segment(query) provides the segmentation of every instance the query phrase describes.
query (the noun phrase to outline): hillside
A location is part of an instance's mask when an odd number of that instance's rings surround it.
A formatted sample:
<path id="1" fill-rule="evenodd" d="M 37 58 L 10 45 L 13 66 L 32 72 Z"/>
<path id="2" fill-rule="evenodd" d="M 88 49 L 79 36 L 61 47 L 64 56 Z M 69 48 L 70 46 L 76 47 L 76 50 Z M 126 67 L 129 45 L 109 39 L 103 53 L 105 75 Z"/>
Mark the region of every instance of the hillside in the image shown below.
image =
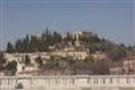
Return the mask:
<path id="1" fill-rule="evenodd" d="M 6 52 L 10 53 L 14 53 L 16 52 L 20 53 L 29 52 L 38 52 L 49 51 L 50 49 L 50 47 L 52 47 L 56 50 L 57 49 L 64 49 L 64 47 L 69 47 L 71 46 L 76 47 L 80 47 L 84 49 L 89 51 L 89 53 L 94 53 L 98 51 L 103 52 L 104 52 L 111 58 L 109 59 L 117 60 L 126 57 L 131 56 L 135 54 L 135 50 L 133 46 L 126 46 L 123 44 L 116 44 L 112 42 L 107 39 L 101 38 L 96 34 L 91 32 L 87 32 L 81 31 L 83 32 L 73 33 L 67 32 L 67 33 L 63 35 L 55 31 L 51 32 L 51 31 L 47 29 L 46 31 L 41 34 L 41 36 L 31 35 L 26 35 L 26 37 L 21 39 L 16 40 L 16 42 L 14 43 L 8 42 L 7 47 L 7 48 Z"/>
<path id="2" fill-rule="evenodd" d="M 77 74 L 95 74 L 101 75 L 110 74 L 114 71 L 109 71 L 111 70 L 115 70 L 115 67 L 111 68 L 112 66 L 116 65 L 116 70 L 117 70 L 117 66 L 118 67 L 122 68 L 120 69 L 121 71 L 115 71 L 117 73 L 124 73 L 123 71 L 123 67 L 120 67 L 124 60 L 131 57 L 135 56 L 135 46 L 127 46 L 123 44 L 116 44 L 108 40 L 109 39 L 101 38 L 95 33 L 83 31 L 81 32 L 72 32 L 74 33 L 69 32 L 62 34 L 55 31 L 52 32 L 48 29 L 40 35 L 36 36 L 37 35 L 26 35 L 26 37 L 25 38 L 21 38 L 16 40 L 15 43 L 8 42 L 6 51 L 4 53 L 0 53 L 0 71 L 4 71 L 5 74 L 11 74 L 13 75 L 17 73 L 30 73 L 35 72 L 35 71 L 31 71 L 31 69 L 34 70 L 36 69 L 36 73 L 38 74 L 42 74 L 47 75 L 47 74 L 51 75 L 58 74 L 58 73 L 63 75 L 68 74 L 72 75 Z M 19 71 L 18 70 L 18 66 L 22 68 L 21 72 Z M 19 62 L 21 58 L 22 62 Z M 27 70 L 28 67 L 28 72 Z"/>

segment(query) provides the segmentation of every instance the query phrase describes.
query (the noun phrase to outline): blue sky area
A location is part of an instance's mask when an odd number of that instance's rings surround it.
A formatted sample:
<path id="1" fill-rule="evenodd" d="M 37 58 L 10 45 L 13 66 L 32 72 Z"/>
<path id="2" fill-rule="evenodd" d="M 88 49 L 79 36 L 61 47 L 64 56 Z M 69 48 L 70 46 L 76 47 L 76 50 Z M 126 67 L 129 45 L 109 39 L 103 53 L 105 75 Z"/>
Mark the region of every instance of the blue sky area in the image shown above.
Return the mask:
<path id="1" fill-rule="evenodd" d="M 135 25 L 134 21 L 135 21 L 134 15 L 135 13 L 134 6 L 135 2 L 132 0 L 0 0 L 0 48 L 2 49 L 6 47 L 6 43 L 9 41 L 14 41 L 19 38 L 25 37 L 26 34 L 34 34 L 43 32 L 45 29 L 47 27 L 53 30 L 57 30 L 60 32 L 75 31 L 79 31 L 84 30 L 96 32 L 99 36 L 107 38 L 117 43 L 123 43 L 127 45 L 132 44 L 135 42 L 134 37 L 135 39 L 135 34 L 134 36 L 135 30 L 134 25 Z"/>

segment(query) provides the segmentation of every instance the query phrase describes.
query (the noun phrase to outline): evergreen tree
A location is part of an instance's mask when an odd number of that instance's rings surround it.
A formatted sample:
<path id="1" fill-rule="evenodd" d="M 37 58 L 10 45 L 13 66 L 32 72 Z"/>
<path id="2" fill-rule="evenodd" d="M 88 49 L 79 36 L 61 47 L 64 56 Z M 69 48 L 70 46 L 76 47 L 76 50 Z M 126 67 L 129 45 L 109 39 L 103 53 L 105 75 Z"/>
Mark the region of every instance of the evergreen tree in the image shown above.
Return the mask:
<path id="1" fill-rule="evenodd" d="M 41 67 L 42 69 L 43 63 L 43 61 L 41 57 L 39 55 L 35 60 L 35 61 L 40 69 Z"/>
<path id="2" fill-rule="evenodd" d="M 7 70 L 7 74 L 9 71 L 11 75 L 15 75 L 15 74 L 17 70 L 17 62 L 15 61 L 11 61 L 10 63 L 9 61 L 5 68 Z"/>
<path id="3" fill-rule="evenodd" d="M 15 44 L 16 53 L 17 52 L 22 52 L 22 48 L 23 50 L 22 46 L 23 48 L 22 40 L 20 39 L 18 39 Z"/>
<path id="4" fill-rule="evenodd" d="M 25 57 L 25 65 L 30 65 L 31 63 L 30 57 L 27 55 Z"/>
<path id="5" fill-rule="evenodd" d="M 13 47 L 12 43 L 8 42 L 7 46 L 7 50 L 5 50 L 9 53 L 10 53 L 14 52 L 14 45 Z"/>
<path id="6" fill-rule="evenodd" d="M 0 70 L 4 70 L 4 66 L 6 63 L 6 58 L 5 60 L 4 56 L 2 52 L 0 52 Z"/>

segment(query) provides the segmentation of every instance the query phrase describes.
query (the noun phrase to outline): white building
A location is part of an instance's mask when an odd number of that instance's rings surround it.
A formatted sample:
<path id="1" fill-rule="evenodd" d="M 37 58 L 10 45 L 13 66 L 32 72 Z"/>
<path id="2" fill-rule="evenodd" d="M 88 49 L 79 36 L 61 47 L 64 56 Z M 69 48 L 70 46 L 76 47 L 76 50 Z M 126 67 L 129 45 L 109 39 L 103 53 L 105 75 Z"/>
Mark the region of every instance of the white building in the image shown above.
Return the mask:
<path id="1" fill-rule="evenodd" d="M 108 58 L 109 57 L 105 54 L 107 53 L 101 52 L 95 52 L 97 53 L 93 53 L 89 55 L 95 60 L 104 60 Z"/>
<path id="2" fill-rule="evenodd" d="M 84 60 L 87 56 L 87 52 L 82 50 L 66 50 L 68 51 L 63 50 L 60 50 L 51 52 L 46 53 L 48 52 L 36 53 L 11 53 L 13 54 L 6 53 L 4 54 L 6 59 L 9 61 L 16 61 L 17 63 L 17 74 L 24 72 L 35 71 L 39 68 L 38 67 L 35 60 L 36 60 L 36 58 L 40 56 L 42 59 L 43 60 L 44 60 L 43 62 L 47 61 L 45 60 L 50 60 L 52 56 L 58 58 L 56 57 L 61 57 L 58 59 L 65 57 L 72 57 L 75 61 L 76 59 L 79 60 Z M 31 65 L 25 65 L 26 54 L 27 55 L 28 55 L 30 59 Z"/>
<path id="3" fill-rule="evenodd" d="M 81 51 L 77 50 L 75 51 L 68 51 L 67 54 L 69 56 L 74 58 L 72 59 L 76 59 L 83 60 L 87 57 L 87 53 L 88 52 L 84 51 L 79 50 Z"/>

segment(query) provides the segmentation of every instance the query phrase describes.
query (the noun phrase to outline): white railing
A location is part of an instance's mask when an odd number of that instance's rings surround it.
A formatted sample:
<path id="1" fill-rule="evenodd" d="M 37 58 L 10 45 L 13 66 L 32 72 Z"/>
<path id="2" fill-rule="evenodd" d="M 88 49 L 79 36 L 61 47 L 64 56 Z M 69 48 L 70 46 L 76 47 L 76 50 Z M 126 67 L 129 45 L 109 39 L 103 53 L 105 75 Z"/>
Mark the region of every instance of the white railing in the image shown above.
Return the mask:
<path id="1" fill-rule="evenodd" d="M 116 75 L 103 75 L 105 76 L 99 75 L 93 76 L 81 75 L 77 75 L 75 76 L 36 76 L 14 77 L 0 77 L 0 88 L 15 88 L 15 86 L 19 83 L 23 83 L 21 84 L 25 87 L 23 88 L 44 88 L 49 87 L 47 88 L 52 87 L 134 87 L 135 89 L 135 75 L 122 75 L 124 76 Z"/>

